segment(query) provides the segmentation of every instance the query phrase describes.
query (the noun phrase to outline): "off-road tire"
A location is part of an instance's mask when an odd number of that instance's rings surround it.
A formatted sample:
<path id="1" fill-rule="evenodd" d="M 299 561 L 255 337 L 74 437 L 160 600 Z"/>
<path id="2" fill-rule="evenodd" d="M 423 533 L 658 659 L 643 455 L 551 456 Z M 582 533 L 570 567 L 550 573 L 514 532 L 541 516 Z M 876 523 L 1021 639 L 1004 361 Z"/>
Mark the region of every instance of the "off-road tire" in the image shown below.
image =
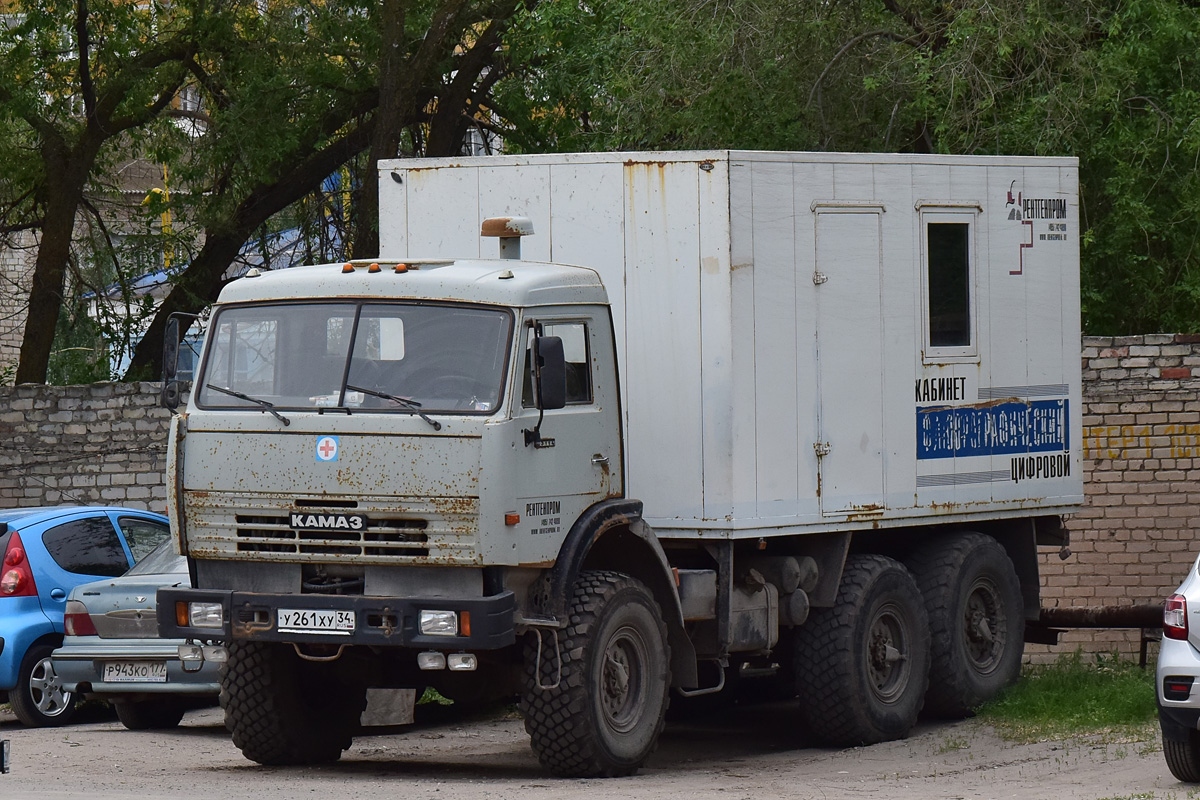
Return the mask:
<path id="1" fill-rule="evenodd" d="M 1006 550 L 993 538 L 976 532 L 963 532 L 934 540 L 915 552 L 905 561 L 924 597 L 931 633 L 930 685 L 925 700 L 926 715 L 954 719 L 972 715 L 972 711 L 1018 679 L 1024 648 L 1024 614 L 1020 582 Z"/>
<path id="2" fill-rule="evenodd" d="M 1163 738 L 1163 750 L 1166 762 L 1171 773 L 1174 777 L 1182 782 L 1191 783 L 1200 783 L 1200 734 L 1196 731 L 1188 731 L 1187 739 L 1182 741 Z"/>
<path id="3" fill-rule="evenodd" d="M 535 754 L 546 769 L 563 777 L 616 777 L 635 773 L 654 750 L 664 724 L 670 683 L 669 648 L 662 611 L 642 582 L 620 573 L 605 571 L 583 571 L 575 583 L 567 628 L 560 632 L 557 658 L 553 649 L 554 635 L 543 632 L 539 682 L 537 637 L 531 634 L 526 639 L 524 658 L 524 684 L 520 706 Z"/>
<path id="4" fill-rule="evenodd" d="M 926 611 L 920 591 L 905 566 L 892 559 L 877 555 L 853 555 L 847 560 L 834 607 L 813 609 L 807 622 L 797 630 L 794 662 L 801 717 L 812 737 L 834 746 L 855 746 L 906 737 L 917 720 L 927 688 L 930 644 Z"/>
<path id="5" fill-rule="evenodd" d="M 13 712 L 22 723 L 29 727 L 52 727 L 66 724 L 74 715 L 77 702 L 77 694 L 63 691 L 61 681 L 54 671 L 50 655 L 54 649 L 51 645 L 34 645 L 27 650 L 18 672 L 16 685 L 7 695 Z"/>
<path id="6" fill-rule="evenodd" d="M 181 721 L 186 710 L 186 705 L 177 699 L 168 697 L 156 700 L 118 701 L 113 703 L 119 721 L 129 730 L 159 730 L 177 727 Z"/>
<path id="7" fill-rule="evenodd" d="M 341 680 L 336 662 L 325 663 L 304 661 L 297 656 L 290 645 L 235 640 L 228 644 L 228 660 L 221 670 L 221 703 L 234 743 L 248 759 L 264 765 L 290 765 L 334 762 L 351 744 L 366 703 L 366 687 L 346 683 Z"/>

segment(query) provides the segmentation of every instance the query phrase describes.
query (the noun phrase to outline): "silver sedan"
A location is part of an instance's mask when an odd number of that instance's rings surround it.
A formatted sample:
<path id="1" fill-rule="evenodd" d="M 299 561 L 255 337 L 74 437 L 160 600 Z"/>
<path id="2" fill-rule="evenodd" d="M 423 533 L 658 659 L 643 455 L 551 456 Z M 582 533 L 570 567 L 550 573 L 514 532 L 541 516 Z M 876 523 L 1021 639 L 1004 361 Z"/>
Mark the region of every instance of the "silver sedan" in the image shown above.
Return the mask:
<path id="1" fill-rule="evenodd" d="M 208 660 L 185 663 L 180 660 L 178 650 L 183 641 L 159 639 L 156 618 L 156 594 L 159 586 L 190 586 L 185 557 L 173 553 L 171 541 L 163 543 L 122 576 L 77 586 L 71 593 L 65 611 L 64 645 L 52 653 L 52 663 L 66 690 L 110 701 L 115 707 L 120 721 L 129 729 L 174 728 L 188 709 L 214 702 L 219 694 L 218 663 Z"/>

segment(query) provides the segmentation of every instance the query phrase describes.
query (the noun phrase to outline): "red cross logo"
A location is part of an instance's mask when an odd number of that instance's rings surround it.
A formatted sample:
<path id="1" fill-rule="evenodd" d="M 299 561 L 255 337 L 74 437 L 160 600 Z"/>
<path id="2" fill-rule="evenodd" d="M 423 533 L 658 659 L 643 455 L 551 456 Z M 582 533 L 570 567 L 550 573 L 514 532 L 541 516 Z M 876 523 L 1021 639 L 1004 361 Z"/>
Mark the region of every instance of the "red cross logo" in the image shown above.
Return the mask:
<path id="1" fill-rule="evenodd" d="M 336 437 L 331 437 L 327 436 L 319 439 L 316 447 L 317 453 L 317 459 L 321 461 L 332 461 L 337 459 L 338 443 Z"/>

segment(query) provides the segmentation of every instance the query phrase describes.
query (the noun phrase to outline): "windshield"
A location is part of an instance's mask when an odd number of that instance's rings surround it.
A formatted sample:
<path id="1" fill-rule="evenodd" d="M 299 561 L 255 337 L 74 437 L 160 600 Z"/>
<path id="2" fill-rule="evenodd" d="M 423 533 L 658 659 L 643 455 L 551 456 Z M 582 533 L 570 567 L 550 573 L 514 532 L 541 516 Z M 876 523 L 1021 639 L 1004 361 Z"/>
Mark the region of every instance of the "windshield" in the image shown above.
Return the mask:
<path id="1" fill-rule="evenodd" d="M 499 406 L 510 344 L 511 314 L 497 309 L 452 305 L 342 301 L 315 303 L 277 303 L 221 309 L 209 330 L 210 341 L 198 386 L 197 402 L 203 407 L 230 407 L 263 410 L 265 405 L 287 409 L 335 407 L 376 412 L 445 412 L 490 414 Z"/>

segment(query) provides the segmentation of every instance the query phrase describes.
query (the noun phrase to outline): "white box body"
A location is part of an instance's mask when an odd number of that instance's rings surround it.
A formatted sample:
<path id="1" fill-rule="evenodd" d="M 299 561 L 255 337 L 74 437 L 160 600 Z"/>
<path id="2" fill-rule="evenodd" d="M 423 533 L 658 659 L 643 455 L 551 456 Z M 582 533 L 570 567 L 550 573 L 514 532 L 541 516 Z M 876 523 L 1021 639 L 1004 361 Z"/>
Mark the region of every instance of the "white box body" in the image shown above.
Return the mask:
<path id="1" fill-rule="evenodd" d="M 499 243 L 478 236 L 484 218 L 520 215 L 532 219 L 535 233 L 522 240 L 522 258 L 589 267 L 599 272 L 611 300 L 621 389 L 626 495 L 644 501 L 646 519 L 661 536 L 731 538 L 1067 513 L 1082 504 L 1078 177 L 1075 158 L 1058 158 L 708 151 L 660 153 L 568 154 L 384 161 L 379 164 L 381 258 L 493 258 Z M 939 223 L 965 233 L 968 258 L 966 345 L 931 345 L 928 252 Z"/>

